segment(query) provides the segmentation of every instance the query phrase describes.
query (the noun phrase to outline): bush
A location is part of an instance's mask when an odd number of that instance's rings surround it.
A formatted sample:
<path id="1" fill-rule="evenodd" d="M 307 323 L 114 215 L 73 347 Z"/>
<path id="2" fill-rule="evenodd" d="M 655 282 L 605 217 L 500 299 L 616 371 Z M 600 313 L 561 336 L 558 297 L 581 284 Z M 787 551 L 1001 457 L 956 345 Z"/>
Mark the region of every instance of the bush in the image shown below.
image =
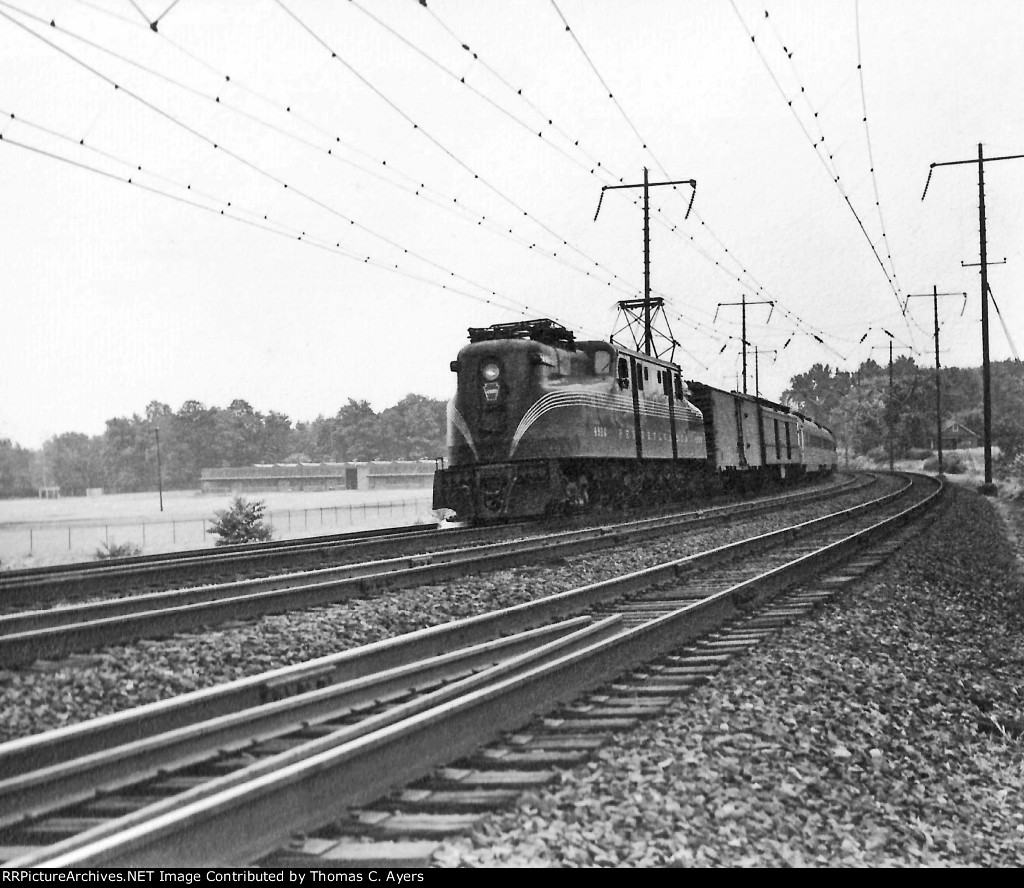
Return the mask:
<path id="1" fill-rule="evenodd" d="M 888 447 L 879 446 L 870 449 L 866 454 L 867 458 L 877 465 L 888 465 L 889 455 Z"/>
<path id="2" fill-rule="evenodd" d="M 96 550 L 94 560 L 107 560 L 121 558 L 139 556 L 142 552 L 141 547 L 132 542 L 112 543 L 108 541 Z"/>
<path id="3" fill-rule="evenodd" d="M 913 460 L 924 460 L 935 456 L 935 452 L 933 450 L 924 448 L 909 448 L 906 454 L 907 458 Z"/>
<path id="4" fill-rule="evenodd" d="M 265 509 L 265 501 L 248 502 L 244 497 L 237 496 L 229 508 L 215 512 L 213 524 L 207 532 L 218 535 L 215 545 L 220 546 L 271 540 L 273 531 L 262 522 Z"/>
<path id="5" fill-rule="evenodd" d="M 961 456 L 954 452 L 943 454 L 943 471 L 947 474 L 962 474 L 966 471 L 964 462 Z M 937 456 L 926 460 L 921 468 L 925 471 L 938 471 L 939 466 Z"/>

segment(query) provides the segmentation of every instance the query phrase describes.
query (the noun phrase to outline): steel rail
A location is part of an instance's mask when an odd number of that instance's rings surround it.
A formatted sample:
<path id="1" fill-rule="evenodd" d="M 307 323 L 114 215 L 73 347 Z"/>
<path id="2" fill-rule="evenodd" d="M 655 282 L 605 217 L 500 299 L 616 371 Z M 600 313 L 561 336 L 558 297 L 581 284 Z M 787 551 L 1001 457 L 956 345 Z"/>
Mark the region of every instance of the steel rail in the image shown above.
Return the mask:
<path id="1" fill-rule="evenodd" d="M 481 528 L 452 528 L 440 533 L 436 527 L 425 529 L 423 524 L 380 531 L 361 531 L 331 536 L 224 547 L 216 550 L 202 549 L 169 555 L 161 554 L 114 560 L 95 564 L 76 564 L 52 568 L 35 568 L 0 573 L 0 601 L 4 606 L 28 604 L 34 606 L 68 597 L 69 591 L 78 597 L 119 588 L 129 583 L 140 583 L 199 571 L 258 564 L 269 560 L 280 561 L 286 558 L 315 555 L 327 557 L 340 550 L 368 550 L 387 555 L 395 548 L 419 541 L 442 542 L 481 535 Z M 744 503 L 710 507 L 702 511 L 710 514 L 730 509 L 741 510 Z M 781 497 L 765 498 L 752 502 L 783 501 L 788 496 L 804 496 L 806 492 L 798 491 Z M 855 478 L 830 487 L 833 491 L 856 484 Z M 502 532 L 522 524 L 501 525 Z"/>
<path id="2" fill-rule="evenodd" d="M 338 546 L 372 542 L 382 539 L 416 537 L 430 537 L 439 533 L 436 525 L 416 524 L 386 528 L 356 531 L 284 540 L 275 540 L 210 548 L 193 549 L 170 553 L 157 553 L 108 559 L 101 562 L 75 562 L 70 564 L 9 570 L 0 574 L 0 594 L 11 588 L 29 588 L 50 585 L 80 583 L 91 578 L 106 580 L 120 575 L 141 576 L 148 572 L 184 567 L 193 568 L 196 562 L 212 564 L 237 562 L 239 555 L 244 560 L 256 560 L 306 552 L 327 551 Z"/>
<path id="3" fill-rule="evenodd" d="M 30 811 L 40 814 L 55 808 L 66 808 L 69 802 L 88 797 L 92 788 L 104 777 L 108 789 L 142 778 L 147 772 L 143 769 L 170 765 L 176 749 L 180 756 L 180 742 L 195 744 L 189 751 L 193 759 L 204 757 L 200 749 L 205 738 L 214 737 L 211 741 L 229 747 L 232 738 L 243 745 L 271 728 L 258 726 L 261 713 L 280 718 L 287 706 L 261 706 L 251 715 L 239 714 L 210 720 L 206 725 L 193 725 L 171 732 L 173 736 L 126 744 L 113 751 L 108 749 L 92 755 L 83 755 L 79 743 L 72 747 L 80 758 L 72 762 L 61 762 L 0 784 L 0 825 L 12 823 Z M 305 705 L 307 699 L 321 704 L 344 692 L 345 688 L 309 692 L 293 705 Z M 31 756 L 35 768 L 41 767 L 37 756 Z M 614 593 L 615 589 L 606 582 L 600 585 Z M 366 681 L 348 685 L 362 687 Z M 891 499 L 891 494 L 879 501 Z"/>
<path id="4" fill-rule="evenodd" d="M 651 532 L 694 527 L 721 520 L 722 516 L 752 515 L 780 507 L 836 494 L 833 488 L 827 492 L 807 491 L 735 506 L 596 527 L 418 555 L 200 587 L 147 594 L 0 616 L 0 665 L 11 666 L 144 637 L 164 636 L 229 619 L 244 619 L 322 605 L 424 583 L 434 583 L 478 571 L 500 569 L 585 551 L 600 546 L 614 545 Z"/>
<path id="5" fill-rule="evenodd" d="M 571 649 L 610 631 L 620 618 L 595 621 L 585 616 L 452 651 L 366 676 L 194 724 L 36 770 L 0 780 L 0 827 L 9 827 L 94 797 L 100 787 L 104 793 L 155 777 L 162 771 L 175 771 L 227 752 L 240 751 L 260 742 L 342 717 L 355 710 L 431 684 L 450 682 L 513 657 L 527 663 L 537 650 Z M 405 717 L 395 708 L 377 718 L 378 722 Z"/>
<path id="6" fill-rule="evenodd" d="M 38 853 L 8 862 L 11 867 L 123 866 L 236 865 L 248 862 L 288 839 L 293 832 L 314 828 L 340 815 L 347 808 L 371 801 L 388 790 L 427 773 L 434 766 L 457 758 L 504 731 L 521 726 L 538 713 L 602 684 L 626 670 L 685 643 L 708 626 L 830 564 L 840 561 L 923 513 L 942 492 L 941 482 L 928 479 L 937 486 L 929 496 L 894 514 L 783 565 L 635 627 L 512 675 L 469 687 L 465 694 L 353 738 L 344 730 L 268 760 L 183 796 L 178 807 L 138 811 L 130 820 L 110 822 Z"/>
<path id="7" fill-rule="evenodd" d="M 141 738 L 203 720 L 330 683 L 348 680 L 493 637 L 496 633 L 521 631 L 551 620 L 567 618 L 616 596 L 640 590 L 651 584 L 754 552 L 830 522 L 841 522 L 857 512 L 900 495 L 897 490 L 867 503 L 827 516 L 670 561 L 641 570 L 493 612 L 430 627 L 400 636 L 198 691 L 36 735 L 0 744 L 0 772 L 13 774 L 66 760 L 69 756 L 85 754 L 123 743 L 126 737 Z"/>

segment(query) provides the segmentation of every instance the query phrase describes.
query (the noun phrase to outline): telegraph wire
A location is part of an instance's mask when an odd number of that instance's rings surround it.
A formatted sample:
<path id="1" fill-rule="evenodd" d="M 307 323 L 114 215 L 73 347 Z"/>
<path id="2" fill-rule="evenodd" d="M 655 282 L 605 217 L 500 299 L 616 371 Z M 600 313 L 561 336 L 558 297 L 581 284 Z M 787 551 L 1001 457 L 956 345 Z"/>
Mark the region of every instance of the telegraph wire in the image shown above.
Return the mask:
<path id="1" fill-rule="evenodd" d="M 66 28 L 57 26 L 55 20 L 48 21 L 11 4 L 0 0 L 0 5 L 54 29 L 126 64 L 130 65 L 212 104 L 216 104 L 242 117 L 322 154 L 326 154 L 334 159 L 408 194 L 422 199 L 467 223 L 473 223 L 518 245 L 529 251 L 533 250 L 584 276 L 592 276 L 591 272 L 558 255 L 556 250 L 547 249 L 515 233 L 513 228 L 506 229 L 483 213 L 469 208 L 456 197 L 448 198 L 436 189 L 430 189 L 423 183 L 393 166 L 389 168 L 417 185 L 404 185 L 338 154 L 256 115 L 238 108 L 217 96 L 206 93 L 97 43 Z M 223 73 L 161 34 L 164 40 L 218 76 L 262 100 L 279 112 L 283 111 L 296 117 L 347 148 L 387 167 L 387 159 L 382 161 L 346 142 L 316 124 L 293 113 L 292 105 L 283 108 L 255 91 L 243 86 L 229 75 Z M 606 284 L 628 293 L 628 288 L 620 282 Z"/>
<path id="2" fill-rule="evenodd" d="M 765 295 L 779 302 L 747 269 L 738 257 L 729 249 L 721 238 L 716 234 L 698 212 L 694 210 L 693 215 L 729 258 L 740 268 L 742 273 L 753 282 L 753 287 L 725 267 L 720 260 L 715 260 L 708 252 L 697 246 L 694 236 L 690 235 L 688 241 L 680 236 L 682 240 L 740 284 L 756 293 Z M 608 94 L 639 141 L 642 147 L 650 156 L 662 174 L 668 177 L 668 173 L 622 107 L 581 42 L 572 30 L 565 17 L 554 0 L 550 0 L 553 7 L 596 77 Z M 792 318 L 800 325 L 813 330 L 813 327 L 794 314 L 790 313 Z M 822 338 L 812 331 L 808 334 L 824 345 Z M 670 231 L 675 232 L 678 226 L 671 226 Z M 842 356 L 836 349 L 830 349 L 836 354 Z"/>
<path id="3" fill-rule="evenodd" d="M 593 174 L 600 169 L 610 181 L 624 182 L 624 178 L 615 174 L 611 169 L 606 166 L 602 167 L 602 163 L 594 158 L 585 149 L 581 148 L 579 140 L 576 140 L 555 124 L 553 118 L 533 103 L 523 94 L 523 90 L 515 87 L 505 78 L 491 66 L 478 56 L 480 55 L 471 49 L 468 43 L 462 41 L 459 37 L 448 25 L 443 22 L 437 14 L 427 7 L 428 10 L 435 19 L 441 28 L 459 44 L 463 50 L 471 53 L 475 61 L 481 64 L 497 79 L 507 88 L 528 104 L 532 110 L 539 114 L 542 118 L 547 119 L 550 125 L 577 148 L 596 166 L 588 171 Z M 719 267 L 727 274 L 729 273 L 714 257 L 695 242 L 692 234 L 687 241 L 680 233 L 676 235 L 688 246 L 708 261 Z M 678 226 L 664 220 L 655 215 L 655 221 L 672 233 L 676 233 Z M 603 84 L 604 82 L 596 69 L 591 60 L 591 66 Z M 740 278 L 730 274 L 730 277 L 734 277 L 741 285 L 750 286 L 743 283 Z M 638 199 L 632 199 L 633 206 L 639 206 Z M 667 176 L 668 175 L 662 166 L 662 173 Z M 662 210 L 658 207 L 657 214 L 661 214 Z M 663 294 L 659 294 L 666 298 L 671 298 Z M 578 39 L 576 44 L 580 45 Z M 727 247 L 725 252 L 729 253 Z M 702 225 L 707 224 L 702 221 Z M 549 141 L 548 144 L 554 144 Z"/>
<path id="4" fill-rule="evenodd" d="M 614 176 L 582 145 L 555 122 L 553 117 L 546 113 L 528 97 L 522 88 L 517 88 L 484 59 L 453 31 L 440 17 L 432 6 L 425 6 L 426 11 L 435 21 L 463 50 L 471 55 L 475 63 L 479 64 L 499 82 L 519 98 L 540 118 L 548 121 L 548 125 L 581 152 L 593 166 L 593 169 L 604 169 L 614 181 Z M 619 183 L 623 182 L 625 178 L 618 178 Z"/>
<path id="5" fill-rule="evenodd" d="M 677 232 L 679 226 L 660 218 L 663 210 L 659 207 L 656 211 L 655 220 L 670 232 L 675 234 L 688 246 L 742 286 L 751 289 L 755 292 L 766 292 L 764 287 L 750 274 L 740 261 L 729 249 L 698 213 L 694 213 L 702 226 L 731 260 L 753 283 L 752 285 L 743 281 L 741 277 L 729 271 L 721 260 L 717 260 L 706 250 L 697 243 L 693 235 L 686 237 Z M 529 104 L 531 108 L 553 125 L 553 118 L 523 96 L 523 91 L 514 87 L 510 82 L 489 65 L 465 42 L 433 12 L 427 7 L 441 28 L 460 45 L 463 50 L 471 53 L 475 61 L 485 66 L 503 85 Z M 556 3 L 552 0 L 552 4 L 570 34 L 601 84 L 609 93 L 612 100 L 611 90 L 582 44 L 571 29 Z M 626 113 L 622 105 L 615 100 L 620 112 L 642 144 L 658 165 L 664 175 L 668 175 L 664 168 L 648 147 L 641 135 Z M 605 174 L 612 180 L 622 182 L 623 178 L 618 176 L 609 168 L 603 167 Z M 794 314 L 792 316 L 800 325 L 810 327 L 804 321 Z M 671 302 L 671 297 L 662 292 L 654 291 Z M 383 26 L 393 33 L 393 29 L 379 22 Z M 396 34 L 404 42 L 410 45 L 408 41 Z M 578 140 L 573 143 L 578 147 Z M 567 139 L 573 139 L 566 134 Z M 634 206 L 638 201 L 633 200 Z M 596 164 L 600 168 L 600 161 Z M 416 50 L 422 54 L 422 50 Z"/>
<path id="6" fill-rule="evenodd" d="M 414 186 L 407 186 L 388 178 L 375 169 L 370 169 L 300 136 L 256 115 L 236 107 L 230 102 L 222 101 L 220 96 L 207 93 L 82 36 L 71 30 L 28 12 L 3 0 L 0 5 L 36 21 L 124 63 L 130 65 L 209 103 L 218 105 L 233 113 L 349 166 L 384 183 L 424 199 L 447 212 L 478 224 L 488 221 L 488 229 L 504 235 L 504 229 L 489 221 L 481 214 L 459 203 L 457 198 L 450 198 L 450 204 L 440 198 L 446 197 L 435 189 L 428 189 L 424 183 Z M 310 123 L 327 138 L 333 138 L 335 142 L 387 168 L 387 163 L 369 155 L 314 124 Z M 172 46 L 188 55 L 228 82 L 241 86 L 229 76 L 217 71 L 165 37 Z M 266 102 L 279 112 L 291 113 L 291 106 L 282 108 L 254 91 L 245 90 Z M 405 177 L 411 182 L 418 182 L 415 178 L 398 170 L 398 174 Z M 428 191 L 439 196 L 433 197 L 420 191 Z"/>
<path id="7" fill-rule="evenodd" d="M 800 128 L 811 145 L 815 155 L 822 164 L 856 221 L 885 277 L 904 315 L 904 320 L 910 333 L 910 325 L 906 317 L 903 303 L 896 286 L 864 224 L 841 182 L 841 178 L 834 166 L 830 167 L 821 150 L 824 139 L 823 134 L 820 141 L 815 141 L 794 107 L 793 103 L 782 86 L 768 62 L 755 37 L 740 13 L 734 0 L 728 0 L 737 18 L 750 40 L 762 63 Z M 801 92 L 805 93 L 804 87 L 800 85 Z"/>
<path id="8" fill-rule="evenodd" d="M 422 127 L 400 107 L 342 57 L 321 37 L 280 0 L 272 0 L 291 18 L 317 43 L 331 54 L 331 58 L 339 63 L 417 131 L 440 151 L 496 195 L 558 240 L 598 268 L 618 280 L 622 278 L 588 255 L 538 218 L 532 215 L 488 180 L 479 174 L 443 143 Z"/>
<path id="9" fill-rule="evenodd" d="M 862 59 L 859 8 L 859 0 L 854 0 L 855 23 L 857 54 L 857 71 L 859 80 L 865 135 L 871 176 L 881 232 L 893 279 L 896 283 L 897 291 L 901 290 L 887 236 L 887 231 L 881 206 L 866 104 L 866 94 L 864 82 Z M 906 313 L 905 299 L 903 312 Z"/>
<path id="10" fill-rule="evenodd" d="M 698 247 L 694 244 L 694 248 L 698 250 L 701 254 L 706 256 L 706 258 L 710 261 L 714 261 L 717 266 L 721 268 L 722 268 L 725 273 L 728 273 L 727 269 L 718 261 L 713 259 L 710 254 L 708 254 L 704 251 L 703 251 Z M 711 233 L 716 239 L 728 255 L 729 253 L 729 251 L 727 247 L 722 243 L 720 239 L 717 238 L 717 236 L 714 236 L 714 232 L 711 232 Z M 389 243 L 396 248 L 401 249 L 400 246 L 400 245 L 393 244 L 392 242 L 387 242 Z M 156 72 L 150 72 L 155 74 L 158 76 L 162 77 L 164 76 Z M 302 139 L 299 140 L 302 141 L 303 141 L 308 144 L 312 145 L 312 143 Z M 473 286 L 481 287 L 481 289 L 485 289 L 487 288 L 483 288 L 482 285 L 473 284 L 475 285 Z M 733 261 L 735 261 L 738 265 L 738 259 L 735 259 L 735 257 L 733 257 Z M 284 133 L 284 131 L 279 128 L 275 128 L 279 131 Z M 182 50 L 186 52 L 185 53 L 190 55 L 190 53 L 187 53 L 187 50 Z M 205 96 L 209 101 L 210 97 L 209 96 Z M 286 133 L 285 134 L 287 135 L 291 135 L 292 134 Z M 474 283 L 470 281 L 468 283 L 472 284 Z M 371 231 L 371 235 L 375 233 Z M 743 269 L 744 273 L 746 273 L 745 269 Z M 169 79 L 165 77 L 164 79 L 166 80 Z M 103 48 L 101 47 L 96 47 L 101 49 Z M 281 181 L 279 178 L 279 183 L 281 183 Z M 173 41 L 169 41 L 172 43 L 173 45 Z M 129 61 L 131 60 L 129 59 L 125 59 Z M 202 96 L 202 92 L 197 94 L 201 94 Z M 448 270 L 442 268 L 442 270 Z M 814 338 L 818 339 L 817 338 L 816 335 Z M 252 118 L 251 114 L 249 117 Z M 441 266 L 435 266 L 438 267 L 443 267 Z M 707 224 L 705 223 L 701 222 L 703 223 L 701 224 Z M 738 281 L 739 279 L 737 278 L 736 280 Z M 799 321 L 800 321 L 800 319 L 796 319 Z M 171 82 L 174 82 L 172 79 Z M 812 334 L 807 334 L 810 335 L 814 335 Z M 817 340 L 820 342 L 820 339 Z M 179 86 L 182 84 L 178 84 Z M 185 87 L 186 89 L 189 87 Z M 194 90 L 194 92 L 198 92 L 196 91 Z M 430 260 L 426 260 L 424 261 L 428 261 Z M 588 274 L 591 272 L 587 272 Z M 135 24 L 133 23 L 132 23 L 133 25 Z M 257 119 L 256 119 L 257 121 L 259 120 Z M 437 264 L 435 263 L 434 263 L 435 265 Z M 116 52 L 115 55 L 117 54 Z M 192 56 L 195 57 L 197 56 Z M 394 184 L 396 183 L 391 183 Z M 348 217 L 343 217 L 346 218 Z M 467 279 L 462 279 L 465 280 Z"/>
<path id="11" fill-rule="evenodd" d="M 789 49 L 775 25 L 767 10 L 764 10 L 764 18 L 775 37 L 783 53 L 791 66 L 799 88 L 798 94 L 810 113 L 817 132 L 817 139 L 813 141 L 817 151 L 819 145 L 823 146 L 826 140 L 819 117 L 820 109 L 816 110 L 812 104 L 804 86 L 796 63 L 793 58 L 795 52 Z M 838 167 L 835 160 L 835 154 L 838 149 L 829 149 L 822 157 L 827 156 L 829 169 L 834 180 L 838 182 L 840 178 Z M 791 107 L 792 107 L 792 100 L 788 100 Z"/>
<path id="12" fill-rule="evenodd" d="M 175 187 L 206 199 L 225 208 L 234 207 L 236 211 L 243 211 L 255 217 L 261 217 L 265 221 L 282 229 L 281 233 L 300 240 L 305 233 L 298 229 L 288 230 L 288 226 L 254 210 L 245 209 L 232 200 L 226 200 L 194 187 L 189 183 L 183 183 L 149 169 L 145 169 L 139 164 L 125 160 L 110 152 L 86 143 L 84 139 L 79 139 L 33 121 L 15 113 L 0 109 L 0 115 L 17 124 L 38 131 L 104 158 L 127 168 L 164 182 Z M 136 184 L 134 174 L 129 184 Z"/>
<path id="13" fill-rule="evenodd" d="M 6 19 L 106 82 L 177 126 L 261 176 L 291 191 L 300 197 L 384 242 L 394 248 L 472 286 L 496 295 L 496 291 L 461 275 L 401 245 L 387 237 L 356 221 L 342 212 L 300 189 L 292 186 L 279 177 L 267 171 L 180 120 L 130 89 L 122 86 L 109 77 L 63 48 L 46 39 L 0 10 L 0 18 Z"/>
<path id="14" fill-rule="evenodd" d="M 549 0 L 552 6 L 563 23 L 566 32 L 570 35 L 608 95 L 609 99 L 613 102 L 630 128 L 643 145 L 643 149 L 647 149 L 647 144 L 615 96 L 612 90 L 602 76 L 560 10 L 555 0 Z"/>
<path id="15" fill-rule="evenodd" d="M 362 6 L 355 0 L 349 0 L 350 4 L 443 73 L 468 89 L 493 108 L 533 136 L 543 138 L 543 128 L 539 132 L 509 110 L 488 96 L 430 55 Z M 545 140 L 546 144 L 556 150 L 571 163 L 595 176 L 595 169 L 587 170 L 585 165 L 551 140 Z"/>
<path id="16" fill-rule="evenodd" d="M 227 218 L 264 231 L 367 265 L 486 304 L 529 317 L 531 310 L 530 306 L 496 293 L 491 293 L 496 299 L 512 305 L 503 305 L 493 299 L 469 292 L 448 284 L 443 284 L 392 264 L 353 252 L 337 243 L 332 246 L 322 239 L 308 237 L 304 231 L 299 235 L 249 219 L 223 209 L 219 210 L 182 196 L 173 194 L 140 182 L 133 176 L 125 177 L 50 151 L 18 141 L 5 134 L 0 134 L 0 144 L 15 147 L 144 191 L 222 217 Z M 72 137 L 56 135 L 74 141 Z M 15 117 L 15 122 L 25 122 Z"/>

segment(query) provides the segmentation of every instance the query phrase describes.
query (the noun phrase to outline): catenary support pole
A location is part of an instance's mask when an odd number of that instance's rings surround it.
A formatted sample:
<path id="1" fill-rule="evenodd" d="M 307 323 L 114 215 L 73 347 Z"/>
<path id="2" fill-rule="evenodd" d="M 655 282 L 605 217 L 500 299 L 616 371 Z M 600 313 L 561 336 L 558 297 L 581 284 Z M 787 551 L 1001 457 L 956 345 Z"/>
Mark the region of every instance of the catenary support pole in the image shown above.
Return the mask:
<path id="1" fill-rule="evenodd" d="M 938 470 L 940 474 L 944 472 L 944 459 L 942 443 L 941 379 L 940 352 L 940 339 L 938 313 L 938 296 L 961 296 L 966 299 L 966 292 L 938 292 L 937 285 L 933 285 L 933 294 L 908 294 L 906 298 L 931 298 L 933 302 L 935 365 L 936 408 L 936 423 Z"/>
<path id="2" fill-rule="evenodd" d="M 982 143 L 978 143 L 977 159 L 932 163 L 922 196 L 924 200 L 935 168 L 955 165 L 978 164 L 980 261 L 981 275 L 981 287 L 983 374 L 984 456 L 985 454 L 985 481 L 981 488 L 982 493 L 991 494 L 996 491 L 992 479 L 991 428 L 992 411 L 988 327 L 988 302 L 989 296 L 984 177 L 984 165 L 986 160 L 990 163 L 999 161 L 1024 158 L 1024 154 L 984 158 Z"/>

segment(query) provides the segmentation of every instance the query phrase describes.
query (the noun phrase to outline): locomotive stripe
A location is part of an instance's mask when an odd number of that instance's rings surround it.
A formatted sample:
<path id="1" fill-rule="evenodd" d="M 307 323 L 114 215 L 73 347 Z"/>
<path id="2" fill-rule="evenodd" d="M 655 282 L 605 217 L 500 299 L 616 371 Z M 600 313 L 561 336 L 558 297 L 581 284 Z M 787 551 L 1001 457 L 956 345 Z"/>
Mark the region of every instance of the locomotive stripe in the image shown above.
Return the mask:
<path id="1" fill-rule="evenodd" d="M 588 407 L 633 416 L 632 401 L 628 397 L 613 393 L 579 392 L 551 392 L 541 397 L 527 410 L 517 427 L 512 439 L 509 455 L 511 459 L 521 440 L 530 427 L 543 415 L 553 410 L 571 407 Z M 653 402 L 640 400 L 640 414 L 668 420 L 670 416 L 667 403 Z M 678 419 L 688 426 L 697 423 L 702 424 L 701 414 L 686 402 L 679 402 L 680 409 Z"/>
<path id="2" fill-rule="evenodd" d="M 453 400 L 449 400 L 447 404 L 447 410 L 449 423 L 456 428 L 463 437 L 470 448 L 475 460 L 479 462 L 479 456 L 469 428 L 464 418 L 458 410 Z"/>

